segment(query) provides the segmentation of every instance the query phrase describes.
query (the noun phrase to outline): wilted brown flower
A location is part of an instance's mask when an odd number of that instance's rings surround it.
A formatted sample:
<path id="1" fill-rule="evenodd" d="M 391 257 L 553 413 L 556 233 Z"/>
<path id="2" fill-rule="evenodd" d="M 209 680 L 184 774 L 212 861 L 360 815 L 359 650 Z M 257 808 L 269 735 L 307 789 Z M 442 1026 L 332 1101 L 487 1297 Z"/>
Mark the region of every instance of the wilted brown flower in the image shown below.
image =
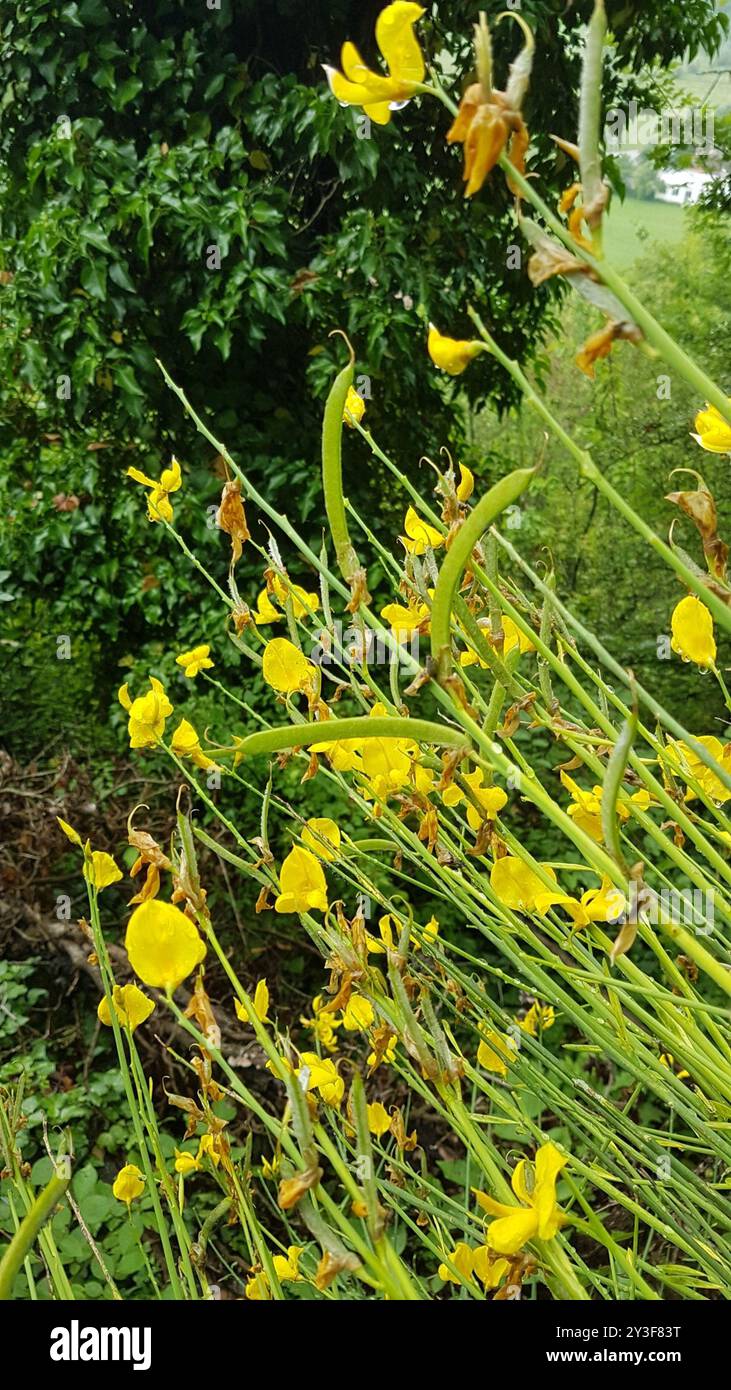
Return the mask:
<path id="1" fill-rule="evenodd" d="M 241 485 L 237 478 L 224 484 L 216 520 L 219 527 L 232 538 L 232 567 L 236 564 L 242 553 L 243 544 L 250 539 L 241 493 Z"/>
<path id="2" fill-rule="evenodd" d="M 446 137 L 449 143 L 462 143 L 464 152 L 465 197 L 470 197 L 478 192 L 506 149 L 511 162 L 520 173 L 525 171 L 525 156 L 530 143 L 530 137 L 521 113 L 521 108 L 531 70 L 534 42 L 531 30 L 521 16 L 513 14 L 526 36 L 526 43 L 511 68 L 505 92 L 492 87 L 492 57 L 489 30 L 484 14 L 475 28 L 475 50 L 479 80 L 466 89 L 456 118 Z M 512 192 L 519 196 L 519 191 L 508 175 L 508 184 Z"/>

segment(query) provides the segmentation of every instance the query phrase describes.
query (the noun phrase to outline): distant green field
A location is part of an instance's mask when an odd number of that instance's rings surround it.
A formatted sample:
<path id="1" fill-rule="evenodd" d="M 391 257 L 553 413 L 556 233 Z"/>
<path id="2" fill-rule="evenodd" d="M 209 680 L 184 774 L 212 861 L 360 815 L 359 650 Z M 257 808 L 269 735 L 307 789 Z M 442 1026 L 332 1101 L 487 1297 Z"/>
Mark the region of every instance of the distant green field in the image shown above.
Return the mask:
<path id="1" fill-rule="evenodd" d="M 653 241 L 667 245 L 678 243 L 684 234 L 685 226 L 685 213 L 681 207 L 657 201 L 649 201 L 627 198 L 623 204 L 615 198 L 606 225 L 605 239 L 607 251 L 620 267 L 628 267 L 649 248 Z"/>
<path id="2" fill-rule="evenodd" d="M 727 72 L 716 73 L 707 72 L 700 74 L 691 74 L 687 73 L 678 78 L 678 84 L 697 104 L 708 102 L 716 110 L 731 108 L 731 75 Z"/>

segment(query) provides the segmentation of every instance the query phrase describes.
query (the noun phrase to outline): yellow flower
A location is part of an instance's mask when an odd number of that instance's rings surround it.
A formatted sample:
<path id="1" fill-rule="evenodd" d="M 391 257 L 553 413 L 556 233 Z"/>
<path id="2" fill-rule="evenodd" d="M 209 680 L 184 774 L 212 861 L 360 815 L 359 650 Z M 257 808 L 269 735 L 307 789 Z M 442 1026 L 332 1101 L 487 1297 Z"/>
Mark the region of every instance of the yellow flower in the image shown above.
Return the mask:
<path id="1" fill-rule="evenodd" d="M 397 1038 L 395 1035 L 390 1038 L 384 1050 L 380 1054 L 375 1051 L 370 1052 L 367 1058 L 367 1063 L 368 1067 L 374 1070 L 381 1064 L 391 1064 L 394 1062 L 397 1048 Z"/>
<path id="2" fill-rule="evenodd" d="M 319 743 L 310 745 L 311 751 L 325 755 L 334 770 L 340 772 L 361 770 L 360 751 L 363 745 L 363 741 L 358 739 L 351 739 Z"/>
<path id="3" fill-rule="evenodd" d="M 503 614 L 501 618 L 501 626 L 504 634 L 503 655 L 507 655 L 517 646 L 522 653 L 536 650 L 535 646 L 531 639 L 520 630 L 509 615 Z"/>
<path id="4" fill-rule="evenodd" d="M 122 878 L 122 874 L 113 857 L 106 852 L 94 851 L 91 856 L 91 863 L 87 860 L 84 865 L 83 872 L 85 878 L 98 892 Z"/>
<path id="5" fill-rule="evenodd" d="M 272 1261 L 280 1282 L 301 1280 L 302 1276 L 299 1274 L 298 1267 L 299 1258 L 305 1248 L 293 1245 L 288 1247 L 287 1255 L 274 1255 Z"/>
<path id="6" fill-rule="evenodd" d="M 283 614 L 273 605 L 268 591 L 265 589 L 259 592 L 257 600 L 257 608 L 253 615 L 256 624 L 260 625 L 283 620 Z"/>
<path id="7" fill-rule="evenodd" d="M 361 753 L 362 768 L 376 796 L 385 799 L 390 794 L 405 786 L 409 781 L 412 765 L 410 756 L 406 749 L 411 746 L 406 739 L 392 738 L 375 738 L 364 741 Z"/>
<path id="8" fill-rule="evenodd" d="M 540 1147 L 536 1155 L 533 1182 L 529 1184 L 526 1160 L 520 1160 L 513 1173 L 511 1183 L 514 1193 L 525 1206 L 517 1207 L 499 1203 L 486 1193 L 472 1189 L 480 1205 L 486 1212 L 499 1218 L 490 1225 L 487 1237 L 488 1245 L 501 1255 L 514 1255 L 527 1243 L 535 1239 L 548 1240 L 555 1236 L 566 1219 L 557 1206 L 555 1189 L 558 1176 L 568 1159 L 549 1141 Z"/>
<path id="9" fill-rule="evenodd" d="M 366 407 L 364 398 L 350 385 L 346 398 L 343 416 L 344 423 L 351 428 L 353 428 L 353 421 L 359 423 L 363 417 Z"/>
<path id="10" fill-rule="evenodd" d="M 83 843 L 80 834 L 67 822 L 60 817 L 56 817 L 59 826 L 69 841 L 79 847 L 83 847 Z"/>
<path id="11" fill-rule="evenodd" d="M 268 1301 L 271 1297 L 268 1280 L 265 1271 L 261 1271 L 248 1281 L 245 1287 L 245 1296 L 247 1300 L 256 1301 Z"/>
<path id="12" fill-rule="evenodd" d="M 287 601 L 291 600 L 294 617 L 299 618 L 311 616 L 319 609 L 320 601 L 317 593 L 306 591 L 301 585 L 286 585 L 275 575 L 273 582 L 274 591 L 279 603 L 284 607 Z"/>
<path id="13" fill-rule="evenodd" d="M 266 643 L 263 658 L 263 675 L 266 682 L 275 690 L 281 693 L 291 693 L 312 687 L 315 675 L 315 668 L 292 642 L 284 638 L 275 638 Z"/>
<path id="14" fill-rule="evenodd" d="M 419 556 L 425 553 L 428 548 L 436 549 L 444 543 L 444 539 L 441 533 L 420 518 L 412 506 L 408 507 L 405 519 L 404 527 L 406 534 L 400 537 L 402 544 L 409 553 Z"/>
<path id="15" fill-rule="evenodd" d="M 296 1074 L 300 1078 L 305 1068 L 307 1069 L 307 1091 L 317 1090 L 326 1103 L 334 1106 L 338 1106 L 344 1095 L 345 1084 L 338 1072 L 336 1064 L 329 1058 L 321 1058 L 314 1052 L 302 1052 L 301 1057 L 301 1065 Z"/>
<path id="16" fill-rule="evenodd" d="M 222 1155 L 221 1134 L 202 1134 L 197 1152 L 197 1157 L 201 1163 L 203 1158 L 209 1158 L 215 1169 L 218 1168 L 218 1163 L 221 1162 Z"/>
<path id="17" fill-rule="evenodd" d="M 509 1261 L 503 1258 L 496 1259 L 493 1251 L 486 1244 L 473 1249 L 473 1270 L 486 1289 L 494 1289 L 498 1287 L 502 1279 L 508 1272 L 510 1268 Z"/>
<path id="18" fill-rule="evenodd" d="M 272 579 L 272 585 L 275 597 L 283 608 L 288 599 L 292 602 L 294 617 L 299 618 L 310 615 L 319 609 L 320 603 L 318 594 L 314 592 L 308 592 L 301 586 L 284 582 L 280 576 L 275 574 Z"/>
<path id="19" fill-rule="evenodd" d="M 505 1037 L 483 1024 L 480 1028 L 481 1040 L 478 1047 L 477 1060 L 479 1065 L 488 1071 L 503 1076 L 507 1075 L 509 1062 L 514 1058 L 516 1048 L 513 1040 Z"/>
<path id="20" fill-rule="evenodd" d="M 502 656 L 506 657 L 518 647 L 520 654 L 536 650 L 535 646 L 531 639 L 520 630 L 512 619 L 507 615 L 501 615 L 501 624 L 503 636 Z M 480 658 L 474 650 L 470 648 L 460 654 L 460 664 L 464 667 L 472 665 L 478 662 L 484 670 L 488 664 Z M 484 627 L 485 623 L 479 623 L 480 628 Z M 484 635 L 489 639 L 489 633 Z"/>
<path id="21" fill-rule="evenodd" d="M 447 807 L 454 807 L 465 801 L 468 825 L 477 832 L 485 820 L 494 820 L 507 803 L 508 797 L 504 790 L 498 787 L 483 787 L 484 775 L 483 769 L 477 768 L 473 772 L 465 774 L 462 779 L 469 787 L 474 798 L 480 803 L 480 812 L 460 786 L 453 782 L 442 792 L 442 800 Z"/>
<path id="22" fill-rule="evenodd" d="M 668 1053 L 663 1053 L 659 1058 L 659 1063 L 672 1071 L 675 1067 L 675 1060 L 672 1054 Z M 686 1069 L 680 1068 L 676 1074 L 679 1079 L 688 1079 L 691 1075 Z"/>
<path id="23" fill-rule="evenodd" d="M 271 579 L 272 594 L 265 588 L 258 594 L 257 608 L 253 615 L 255 623 L 259 625 L 282 620 L 283 615 L 271 600 L 273 596 L 283 609 L 289 599 L 292 604 L 292 611 L 295 618 L 311 616 L 320 608 L 319 594 L 306 591 L 302 586 L 285 583 L 281 576 L 274 574 Z"/>
<path id="24" fill-rule="evenodd" d="M 170 466 L 162 471 L 161 478 L 157 482 L 135 468 L 129 468 L 126 475 L 149 489 L 147 501 L 148 519 L 153 522 L 164 521 L 172 524 L 173 510 L 170 500 L 170 494 L 180 489 L 182 482 L 180 463 L 173 457 Z"/>
<path id="25" fill-rule="evenodd" d="M 536 1001 L 531 1006 L 522 1020 L 519 1020 L 519 1027 L 532 1037 L 536 1037 L 539 1031 L 543 1033 L 553 1026 L 556 1016 L 555 1009 L 549 1005 L 541 1005 Z"/>
<path id="26" fill-rule="evenodd" d="M 204 753 L 200 744 L 199 736 L 189 721 L 182 719 L 172 735 L 171 748 L 179 757 L 190 757 L 194 764 L 204 770 L 217 766 L 215 762 Z"/>
<path id="27" fill-rule="evenodd" d="M 427 344 L 428 353 L 433 363 L 440 369 L 453 376 L 461 374 L 475 357 L 485 350 L 482 343 L 472 340 L 458 340 L 442 335 L 436 327 L 430 323 Z"/>
<path id="28" fill-rule="evenodd" d="M 205 957 L 206 947 L 194 924 L 174 905 L 153 899 L 143 903 L 134 910 L 127 927 L 125 945 L 133 970 L 144 983 L 153 988 L 175 990 Z"/>
<path id="29" fill-rule="evenodd" d="M 341 833 L 337 824 L 332 819 L 315 817 L 307 820 L 301 834 L 302 843 L 318 858 L 325 862 L 334 862 L 339 858 L 341 839 Z"/>
<path id="30" fill-rule="evenodd" d="M 112 1007 L 120 1024 L 132 1032 L 151 1015 L 155 1007 L 154 1003 L 133 982 L 124 986 L 114 985 L 112 995 Z M 101 1024 L 112 1027 L 112 1013 L 106 994 L 99 1002 L 97 1013 Z"/>
<path id="31" fill-rule="evenodd" d="M 502 903 L 515 911 L 528 912 L 536 909 L 538 901 L 548 895 L 544 883 L 530 867 L 518 858 L 508 856 L 495 860 L 490 875 L 491 887 Z M 556 882 L 556 874 L 550 866 L 542 863 L 541 867 L 550 879 Z"/>
<path id="32" fill-rule="evenodd" d="M 603 833 L 601 817 L 602 787 L 596 784 L 590 792 L 581 788 L 563 769 L 560 774 L 561 782 L 570 793 L 573 801 L 567 812 L 574 822 L 599 844 L 603 839 Z M 629 800 L 643 810 L 647 810 L 652 803 L 652 796 L 644 789 L 632 794 Z M 616 813 L 619 820 L 623 822 L 629 819 L 630 812 L 626 805 L 618 801 L 616 808 Z"/>
<path id="33" fill-rule="evenodd" d="M 602 787 L 596 787 L 590 792 L 583 790 L 565 771 L 561 770 L 560 777 L 563 786 L 570 792 L 573 803 L 568 809 L 568 814 L 577 826 L 583 830 L 594 840 L 601 844 L 603 837 L 601 814 Z M 626 819 L 628 814 L 625 808 L 618 803 L 617 810 L 621 819 Z"/>
<path id="34" fill-rule="evenodd" d="M 195 678 L 201 671 L 212 668 L 214 664 L 210 657 L 210 646 L 206 644 L 201 644 L 190 650 L 180 654 L 176 658 L 176 663 L 184 668 L 184 675 L 189 678 Z"/>
<path id="35" fill-rule="evenodd" d="M 143 696 L 131 700 L 126 682 L 119 690 L 118 697 L 120 702 L 129 715 L 128 728 L 131 748 L 140 748 L 156 744 L 164 733 L 166 719 L 172 714 L 173 708 L 160 681 L 154 677 L 149 677 L 151 690 Z"/>
<path id="36" fill-rule="evenodd" d="M 413 25 L 426 12 L 420 5 L 403 0 L 396 0 L 381 11 L 376 21 L 375 34 L 378 47 L 387 65 L 388 76 L 374 72 L 367 67 L 354 44 L 346 41 L 341 50 L 342 73 L 326 65 L 325 70 L 332 93 L 342 103 L 362 107 L 367 116 L 379 125 L 390 122 L 392 105 L 410 98 L 417 92 L 425 74 L 424 60 L 413 32 Z"/>
<path id="37" fill-rule="evenodd" d="M 403 925 L 389 914 L 385 914 L 379 920 L 379 931 L 381 940 L 369 934 L 365 935 L 368 952 L 385 954 L 387 950 L 397 950 L 398 942 Z M 415 952 L 421 950 L 423 944 L 434 944 L 439 934 L 439 921 L 433 915 L 421 930 L 421 939 L 415 931 L 410 934 L 410 945 Z"/>
<path id="38" fill-rule="evenodd" d="M 118 1173 L 112 1188 L 113 1194 L 116 1198 L 130 1206 L 131 1202 L 140 1196 L 144 1190 L 145 1179 L 140 1169 L 135 1164 L 127 1164 Z"/>
<path id="39" fill-rule="evenodd" d="M 253 1006 L 258 1019 L 263 1023 L 267 1020 L 270 997 L 268 986 L 265 978 L 261 978 L 257 983 L 255 988 Z"/>
<path id="40" fill-rule="evenodd" d="M 211 1160 L 214 1168 L 218 1168 L 223 1156 L 223 1147 L 220 1135 L 214 1135 L 210 1133 L 205 1133 L 200 1140 L 197 1158 L 199 1165 L 206 1156 Z"/>
<path id="41" fill-rule="evenodd" d="M 675 741 L 668 746 L 668 754 L 674 771 L 678 770 L 682 776 L 688 775 L 697 781 L 708 798 L 719 804 L 725 803 L 731 796 L 731 792 L 714 772 L 705 765 L 693 748 L 681 741 Z M 703 746 L 727 773 L 731 774 L 731 743 L 724 744 L 714 736 L 695 736 L 695 741 Z M 689 787 L 685 797 L 686 802 L 692 800 L 697 794 Z"/>
<path id="42" fill-rule="evenodd" d="M 181 1151 L 175 1147 L 175 1161 L 174 1165 L 175 1171 L 184 1177 L 188 1176 L 194 1172 L 200 1171 L 201 1165 L 197 1157 L 188 1151 Z"/>
<path id="43" fill-rule="evenodd" d="M 370 1133 L 374 1134 L 377 1138 L 381 1138 L 384 1134 L 390 1130 L 391 1124 L 391 1118 L 381 1102 L 368 1103 L 367 1110 L 368 1126 Z"/>
<path id="44" fill-rule="evenodd" d="M 456 494 L 459 501 L 465 502 L 472 496 L 474 489 L 474 477 L 471 471 L 464 465 L 459 463 L 460 477 L 460 481 L 456 489 Z"/>
<path id="45" fill-rule="evenodd" d="M 702 448 L 710 452 L 722 454 L 731 453 L 731 426 L 724 418 L 715 406 L 707 404 L 705 410 L 701 410 L 696 416 L 695 425 L 697 432 L 692 436 Z"/>
<path id="46" fill-rule="evenodd" d="M 620 890 L 615 887 L 607 876 L 603 876 L 600 888 L 590 889 L 582 894 L 581 905 L 589 922 L 606 923 L 616 923 L 622 915 L 626 906 L 626 899 Z"/>
<path id="47" fill-rule="evenodd" d="M 336 1029 L 342 1025 L 342 1020 L 338 1020 L 331 1012 L 324 1010 L 322 996 L 318 995 L 313 999 L 313 1018 L 300 1017 L 300 1022 L 314 1033 L 318 1041 L 331 1052 L 335 1051 L 337 1043 Z"/>
<path id="48" fill-rule="evenodd" d="M 359 995 L 353 994 L 350 998 L 342 1013 L 342 1023 L 347 1031 L 364 1031 L 372 1026 L 375 1017 L 373 1008 L 370 1001 Z"/>
<path id="49" fill-rule="evenodd" d="M 473 1271 L 473 1250 L 464 1242 L 458 1242 L 454 1249 L 450 1253 L 448 1257 L 465 1280 L 469 1280 Z M 446 1282 L 457 1284 L 461 1282 L 457 1274 L 452 1271 L 446 1263 L 439 1266 L 438 1272 L 439 1278 Z"/>
<path id="50" fill-rule="evenodd" d="M 299 846 L 294 846 L 283 862 L 280 873 L 280 893 L 275 902 L 275 911 L 279 913 L 304 913 L 314 910 L 326 912 L 328 907 L 326 879 L 320 862 L 311 852 Z"/>
<path id="51" fill-rule="evenodd" d="M 439 930 L 439 920 L 433 915 L 425 925 L 422 933 L 423 939 L 426 944 L 433 945 L 438 938 Z"/>
<path id="52" fill-rule="evenodd" d="M 260 1022 L 267 1022 L 270 999 L 270 994 L 266 979 L 262 978 L 257 983 L 254 994 L 253 1003 L 254 1011 Z M 245 1024 L 250 1024 L 249 1016 L 245 1007 L 238 999 L 234 999 L 234 1008 L 239 1021 Z"/>
<path id="53" fill-rule="evenodd" d="M 430 616 L 430 607 L 424 603 L 416 605 L 403 606 L 396 603 L 391 603 L 384 606 L 381 611 L 381 616 L 398 640 L 402 640 L 415 631 L 427 632 Z"/>
<path id="54" fill-rule="evenodd" d="M 705 668 L 713 666 L 716 658 L 716 645 L 714 637 L 712 616 L 704 604 L 695 595 L 688 595 L 677 604 L 672 615 L 671 624 L 671 648 L 684 659 Z"/>

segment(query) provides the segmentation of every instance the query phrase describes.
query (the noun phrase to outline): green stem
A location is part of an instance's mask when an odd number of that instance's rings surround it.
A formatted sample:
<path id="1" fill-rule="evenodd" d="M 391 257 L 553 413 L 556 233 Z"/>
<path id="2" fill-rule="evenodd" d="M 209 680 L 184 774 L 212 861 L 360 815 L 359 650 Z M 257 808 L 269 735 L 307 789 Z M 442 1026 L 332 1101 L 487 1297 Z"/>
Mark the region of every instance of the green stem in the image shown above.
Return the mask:
<path id="1" fill-rule="evenodd" d="M 8 1301 L 11 1297 L 13 1286 L 19 1270 L 42 1228 L 53 1212 L 55 1207 L 65 1192 L 71 1177 L 71 1167 L 69 1157 L 60 1161 L 66 1171 L 56 1173 L 35 1200 L 30 1210 L 25 1216 L 0 1262 L 0 1300 Z"/>

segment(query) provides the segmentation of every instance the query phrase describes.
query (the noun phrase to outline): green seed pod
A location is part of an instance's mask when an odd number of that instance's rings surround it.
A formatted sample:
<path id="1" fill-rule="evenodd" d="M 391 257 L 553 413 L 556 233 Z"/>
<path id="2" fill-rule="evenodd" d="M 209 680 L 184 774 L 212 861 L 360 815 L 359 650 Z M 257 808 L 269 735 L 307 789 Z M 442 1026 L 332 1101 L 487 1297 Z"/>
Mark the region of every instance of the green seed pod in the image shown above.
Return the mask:
<path id="1" fill-rule="evenodd" d="M 537 466 L 532 468 L 515 470 L 496 483 L 475 506 L 457 533 L 440 569 L 432 606 L 431 635 L 431 653 L 440 682 L 449 676 L 452 661 L 450 631 L 452 613 L 462 576 L 475 547 L 486 530 L 506 508 L 517 500 L 538 470 Z"/>
<path id="2" fill-rule="evenodd" d="M 349 583 L 356 578 L 360 568 L 357 555 L 350 539 L 345 510 L 342 481 L 342 438 L 344 409 L 349 389 L 352 385 L 354 373 L 354 355 L 349 343 L 350 361 L 336 377 L 328 396 L 323 417 L 322 438 L 322 471 L 325 506 L 330 530 L 334 544 L 338 566 L 345 580 Z"/>

